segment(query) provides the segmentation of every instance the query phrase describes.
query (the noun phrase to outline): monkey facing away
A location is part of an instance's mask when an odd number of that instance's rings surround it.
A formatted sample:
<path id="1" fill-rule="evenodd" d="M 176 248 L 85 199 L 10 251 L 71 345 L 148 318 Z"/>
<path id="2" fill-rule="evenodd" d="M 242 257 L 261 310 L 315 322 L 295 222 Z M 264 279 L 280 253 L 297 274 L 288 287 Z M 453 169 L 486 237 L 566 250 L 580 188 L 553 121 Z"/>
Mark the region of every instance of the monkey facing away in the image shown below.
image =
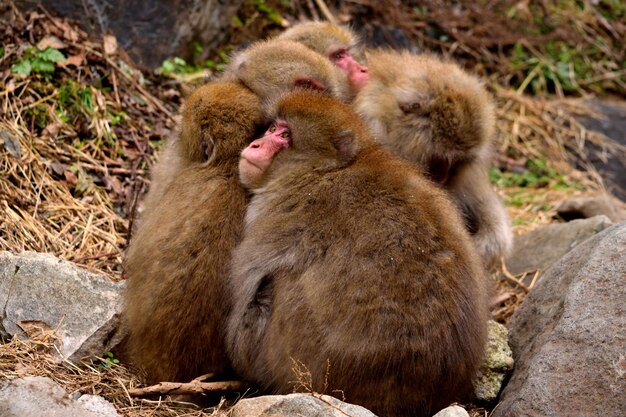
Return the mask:
<path id="1" fill-rule="evenodd" d="M 286 91 L 300 87 L 326 91 L 341 100 L 346 101 L 350 100 L 353 96 L 347 76 L 341 69 L 334 66 L 326 58 L 297 42 L 286 40 L 273 39 L 256 43 L 233 56 L 222 78 L 228 81 L 238 82 L 247 87 L 259 96 L 264 103 L 272 103 Z"/>
<path id="2" fill-rule="evenodd" d="M 263 137 L 252 142 L 242 153 L 239 170 L 242 183 L 254 193 L 246 214 L 244 237 L 234 254 L 232 284 L 235 301 L 229 319 L 226 343 L 235 370 L 267 391 L 289 394 L 294 387 L 293 363 L 299 363 L 311 372 L 313 391 L 343 391 L 347 401 L 362 405 L 382 416 L 425 416 L 459 398 L 469 386 L 482 357 L 486 336 L 487 304 L 487 282 L 482 265 L 455 209 L 442 190 L 423 177 L 421 173 L 406 162 L 392 156 L 371 138 L 366 128 L 348 106 L 327 95 L 309 91 L 297 91 L 278 102 L 277 119 Z"/>
<path id="3" fill-rule="evenodd" d="M 492 156 L 492 141 L 495 129 L 495 116 L 490 97 L 478 79 L 470 75 L 453 63 L 445 62 L 431 55 L 415 55 L 408 52 L 374 51 L 368 53 L 371 79 L 361 90 L 353 106 L 370 127 L 378 141 L 394 153 L 424 169 L 432 179 L 447 189 L 461 211 L 466 227 L 470 232 L 485 265 L 489 268 L 495 267 L 503 256 L 508 254 L 512 245 L 512 235 L 509 218 L 502 203 L 490 184 L 488 170 Z"/>
<path id="4" fill-rule="evenodd" d="M 383 144 L 395 154 L 419 166 L 449 191 L 462 212 L 466 226 L 471 233 L 485 265 L 492 268 L 511 250 L 512 234 L 506 210 L 489 182 L 487 171 L 491 161 L 491 149 L 494 132 L 494 120 L 493 107 L 488 94 L 478 80 L 454 64 L 431 55 L 418 55 L 388 50 L 366 51 L 368 68 L 367 80 L 356 85 L 358 91 L 354 106 Z M 300 42 L 316 52 L 332 57 L 327 51 L 348 51 L 358 37 L 349 29 L 328 23 L 308 22 L 289 28 L 279 37 Z M 349 77 L 352 72 L 340 66 Z"/>
<path id="5" fill-rule="evenodd" d="M 229 367 L 223 343 L 224 323 L 232 302 L 227 281 L 229 276 L 231 252 L 241 235 L 247 201 L 247 193 L 239 183 L 238 172 L 239 153 L 255 135 L 255 131 L 264 120 L 261 102 L 252 92 L 236 84 L 215 82 L 205 85 L 194 92 L 185 103 L 181 134 L 171 151 L 177 152 L 177 166 L 171 173 L 172 177 L 160 192 L 159 202 L 147 207 L 140 225 L 130 245 L 125 266 L 129 277 L 125 305 L 125 322 L 129 330 L 129 348 L 134 361 L 146 371 L 149 382 L 168 381 L 186 381 L 205 373 L 224 373 Z"/>

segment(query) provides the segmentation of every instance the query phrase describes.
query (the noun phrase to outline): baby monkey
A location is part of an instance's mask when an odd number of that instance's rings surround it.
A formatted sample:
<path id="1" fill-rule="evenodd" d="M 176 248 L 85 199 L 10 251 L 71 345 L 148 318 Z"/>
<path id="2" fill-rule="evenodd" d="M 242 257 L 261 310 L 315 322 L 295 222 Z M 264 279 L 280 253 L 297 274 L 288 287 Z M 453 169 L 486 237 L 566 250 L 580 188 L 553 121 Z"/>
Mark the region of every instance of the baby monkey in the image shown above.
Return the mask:
<path id="1" fill-rule="evenodd" d="M 244 237 L 234 254 L 232 284 L 235 302 L 228 322 L 227 347 L 235 370 L 267 391 L 288 394 L 294 389 L 294 362 L 310 371 L 314 390 L 343 391 L 347 401 L 365 406 L 380 416 L 426 416 L 464 395 L 482 359 L 486 335 L 487 305 L 487 280 L 479 259 L 457 213 L 443 191 L 422 176 L 413 166 L 391 155 L 372 139 L 367 129 L 350 107 L 327 95 L 310 91 L 298 91 L 285 96 L 278 104 L 275 122 L 262 137 L 252 142 L 241 154 L 239 172 L 242 183 L 254 193 L 246 214 Z"/>

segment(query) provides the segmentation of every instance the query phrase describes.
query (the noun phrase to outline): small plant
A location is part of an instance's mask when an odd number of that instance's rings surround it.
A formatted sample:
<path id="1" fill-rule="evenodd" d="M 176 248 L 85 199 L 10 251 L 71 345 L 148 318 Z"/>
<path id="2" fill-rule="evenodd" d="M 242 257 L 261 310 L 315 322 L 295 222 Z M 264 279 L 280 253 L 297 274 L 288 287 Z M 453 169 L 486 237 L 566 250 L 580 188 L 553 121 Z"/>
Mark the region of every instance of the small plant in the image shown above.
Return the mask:
<path id="1" fill-rule="evenodd" d="M 265 0 L 256 0 L 255 5 L 258 11 L 262 12 L 272 22 L 278 25 L 283 25 L 283 19 L 279 12 L 266 4 Z"/>
<path id="2" fill-rule="evenodd" d="M 520 172 L 503 172 L 499 169 L 494 167 L 489 170 L 490 181 L 502 187 L 540 188 L 548 187 L 554 189 L 563 189 L 575 187 L 579 190 L 582 186 L 571 181 L 564 175 L 560 174 L 557 170 L 544 159 L 539 158 L 529 160 L 526 164 L 526 169 Z"/>
<path id="3" fill-rule="evenodd" d="M 94 110 L 92 91 L 88 87 L 84 87 L 72 80 L 65 80 L 58 89 L 58 103 L 64 114 L 70 120 L 71 120 L 70 116 L 77 116 L 82 115 L 88 117 L 92 115 Z"/>
<path id="4" fill-rule="evenodd" d="M 32 72 L 44 75 L 44 76 L 49 78 L 54 74 L 55 68 L 55 63 L 67 59 L 59 50 L 49 47 L 43 50 L 32 47 L 26 49 L 21 58 L 12 65 L 11 70 L 14 73 L 22 75 L 30 75 Z"/>
<path id="5" fill-rule="evenodd" d="M 120 361 L 114 357 L 114 356 L 113 352 L 108 351 L 110 352 L 106 352 L 105 357 L 102 361 L 98 366 L 98 368 L 102 370 L 111 368 L 113 365 L 117 365 Z"/>

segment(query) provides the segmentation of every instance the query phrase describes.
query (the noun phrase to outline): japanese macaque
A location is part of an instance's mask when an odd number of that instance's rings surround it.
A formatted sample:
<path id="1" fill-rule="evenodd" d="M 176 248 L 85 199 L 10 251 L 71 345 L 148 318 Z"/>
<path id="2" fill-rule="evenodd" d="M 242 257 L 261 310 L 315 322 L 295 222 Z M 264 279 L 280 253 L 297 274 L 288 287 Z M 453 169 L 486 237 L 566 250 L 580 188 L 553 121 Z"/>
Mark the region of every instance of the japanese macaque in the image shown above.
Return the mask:
<path id="1" fill-rule="evenodd" d="M 467 229 L 472 233 L 476 245 L 486 266 L 492 268 L 511 250 L 512 234 L 506 210 L 489 182 L 487 171 L 491 161 L 491 147 L 494 134 L 494 113 L 490 98 L 479 80 L 453 64 L 431 55 L 418 55 L 388 50 L 384 51 L 366 51 L 368 71 L 363 83 L 353 84 L 359 92 L 353 106 L 370 127 L 378 140 L 395 154 L 419 166 L 433 179 L 449 191 L 462 212 Z M 332 51 L 350 51 L 349 45 L 355 44 L 356 35 L 346 28 L 327 23 L 309 22 L 294 26 L 279 37 L 300 42 L 315 51 L 327 55 L 332 62 Z M 351 71 L 339 65 L 350 79 Z"/>
<path id="2" fill-rule="evenodd" d="M 478 79 L 470 75 L 454 64 L 429 55 L 415 55 L 408 52 L 372 51 L 367 54 L 371 79 L 361 90 L 354 103 L 354 107 L 370 127 L 379 142 L 395 154 L 421 167 L 432 179 L 448 190 L 462 213 L 464 222 L 471 234 L 485 265 L 489 268 L 496 266 L 502 256 L 506 256 L 512 245 L 512 235 L 508 216 L 502 203 L 490 184 L 488 170 L 491 160 L 491 150 L 495 127 L 494 112 L 490 97 Z"/>
<path id="3" fill-rule="evenodd" d="M 367 67 L 357 60 L 362 57 L 362 51 L 359 46 L 359 40 L 355 33 L 345 28 L 326 22 L 307 22 L 293 27 L 282 33 L 278 38 L 297 42 L 302 44 L 314 51 L 323 55 L 346 74 L 353 96 L 370 80 Z"/>
<path id="4" fill-rule="evenodd" d="M 239 172 L 242 183 L 254 193 L 247 211 L 244 237 L 233 256 L 232 286 L 235 301 L 229 318 L 226 343 L 234 368 L 239 374 L 270 392 L 289 393 L 297 387 L 293 364 L 311 372 L 311 389 L 321 392 L 342 391 L 347 401 L 365 406 L 380 416 L 426 416 L 463 396 L 480 364 L 486 340 L 487 284 L 483 267 L 468 234 L 447 195 L 408 163 L 392 155 L 372 138 L 367 129 L 350 107 L 325 94 L 312 91 L 295 91 L 278 101 L 275 122 L 262 137 L 252 142 L 241 154 Z"/>
<path id="5" fill-rule="evenodd" d="M 283 92 L 299 87 L 325 91 L 344 101 L 350 100 L 353 96 L 345 73 L 333 65 L 324 57 L 299 43 L 287 40 L 279 40 L 275 39 L 256 43 L 235 55 L 231 60 L 223 76 L 224 80 L 238 82 L 247 87 L 261 98 L 264 103 L 273 103 Z"/>
<path id="6" fill-rule="evenodd" d="M 255 137 L 255 131 L 264 121 L 262 106 L 257 96 L 238 84 L 214 82 L 203 86 L 194 92 L 185 103 L 180 138 L 168 151 L 176 153 L 176 165 L 167 184 L 160 189 L 159 203 L 147 206 L 136 234 L 131 241 L 125 265 L 128 276 L 125 310 L 125 322 L 129 330 L 129 349 L 134 362 L 145 371 L 149 382 L 168 381 L 187 381 L 206 373 L 220 374 L 228 371 L 229 365 L 224 346 L 225 322 L 232 300 L 229 284 L 231 254 L 241 235 L 248 196 L 238 179 L 239 152 Z"/>

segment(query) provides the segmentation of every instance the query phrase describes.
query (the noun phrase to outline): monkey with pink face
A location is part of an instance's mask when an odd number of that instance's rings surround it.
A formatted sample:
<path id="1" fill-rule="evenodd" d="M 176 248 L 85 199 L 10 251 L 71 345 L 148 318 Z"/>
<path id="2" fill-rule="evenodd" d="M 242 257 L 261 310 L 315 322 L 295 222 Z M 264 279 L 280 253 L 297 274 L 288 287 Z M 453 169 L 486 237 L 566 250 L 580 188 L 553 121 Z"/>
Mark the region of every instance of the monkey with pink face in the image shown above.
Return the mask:
<path id="1" fill-rule="evenodd" d="M 236 372 L 266 391 L 285 394 L 294 391 L 294 362 L 310 371 L 313 391 L 343 392 L 347 401 L 362 405 L 383 416 L 426 416 L 464 396 L 482 359 L 486 335 L 488 281 L 471 241 L 445 192 L 426 179 L 417 169 L 390 154 L 370 136 L 367 129 L 350 107 L 323 93 L 301 91 L 288 94 L 278 102 L 275 122 L 262 137 L 252 142 L 241 154 L 239 173 L 242 183 L 254 194 L 247 210 L 243 239 L 233 253 L 231 285 L 235 301 L 228 320 L 226 346 Z"/>

